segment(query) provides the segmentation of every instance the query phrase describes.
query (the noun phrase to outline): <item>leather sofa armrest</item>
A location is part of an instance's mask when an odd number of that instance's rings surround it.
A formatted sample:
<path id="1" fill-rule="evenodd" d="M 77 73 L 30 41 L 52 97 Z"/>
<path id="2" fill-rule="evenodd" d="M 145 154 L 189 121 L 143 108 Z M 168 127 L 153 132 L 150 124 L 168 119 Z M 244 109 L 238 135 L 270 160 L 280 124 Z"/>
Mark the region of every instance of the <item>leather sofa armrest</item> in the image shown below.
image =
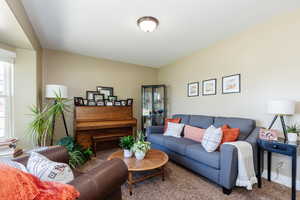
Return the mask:
<path id="1" fill-rule="evenodd" d="M 258 172 L 257 165 L 257 139 L 259 136 L 259 132 L 261 128 L 262 127 L 256 127 L 250 134 L 246 139 L 245 141 L 250 143 L 252 147 L 253 153 L 254 168 L 257 175 Z"/>
<path id="2" fill-rule="evenodd" d="M 164 126 L 149 126 L 151 127 L 147 127 L 146 132 L 146 136 L 149 136 L 151 134 L 163 134 L 164 132 Z"/>
<path id="3" fill-rule="evenodd" d="M 220 150 L 220 163 L 221 167 L 220 172 L 220 181 L 221 185 L 227 189 L 231 189 L 235 186 L 236 180 L 238 173 L 238 152 L 236 147 L 232 145 L 228 144 L 222 144 Z"/>
<path id="4" fill-rule="evenodd" d="M 79 200 L 88 200 L 86 199 L 92 200 L 105 199 L 112 193 L 120 189 L 121 185 L 127 180 L 128 175 L 128 171 L 127 167 L 123 161 L 119 159 L 113 159 L 105 162 L 101 165 L 76 178 L 72 181 L 69 184 L 74 186 L 80 193 Z"/>

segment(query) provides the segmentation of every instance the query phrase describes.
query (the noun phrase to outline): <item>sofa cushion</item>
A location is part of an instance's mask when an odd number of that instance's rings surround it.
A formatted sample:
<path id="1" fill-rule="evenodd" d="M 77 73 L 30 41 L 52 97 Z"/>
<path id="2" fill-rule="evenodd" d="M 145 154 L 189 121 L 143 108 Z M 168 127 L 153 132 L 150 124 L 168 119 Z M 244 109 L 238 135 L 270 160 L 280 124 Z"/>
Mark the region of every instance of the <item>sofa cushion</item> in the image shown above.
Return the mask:
<path id="1" fill-rule="evenodd" d="M 214 120 L 214 118 L 209 116 L 197 115 L 191 115 L 190 118 L 189 125 L 197 127 L 206 129 L 207 128 L 213 124 Z"/>
<path id="2" fill-rule="evenodd" d="M 205 129 L 202 129 L 200 128 L 187 125 L 185 125 L 184 130 L 184 138 L 190 139 L 195 141 L 201 143 L 203 136 L 205 132 Z"/>
<path id="3" fill-rule="evenodd" d="M 164 123 L 165 123 L 164 127 L 164 131 L 166 131 L 168 127 L 168 123 L 170 122 L 175 123 L 180 123 L 181 119 L 179 118 L 166 118 Z"/>
<path id="4" fill-rule="evenodd" d="M 220 169 L 220 152 L 217 151 L 208 153 L 202 146 L 201 144 L 195 144 L 187 146 L 187 147 L 185 155 L 187 157 L 197 161 L 208 166 L 212 167 L 216 169 Z"/>
<path id="5" fill-rule="evenodd" d="M 163 146 L 164 144 L 164 140 L 166 137 L 170 137 L 169 136 L 165 136 L 161 134 L 149 134 L 149 136 L 147 138 L 148 141 L 152 143 L 158 144 Z"/>
<path id="6" fill-rule="evenodd" d="M 189 139 L 183 138 L 182 138 L 169 137 L 164 139 L 164 145 L 170 150 L 182 155 L 185 155 L 186 150 L 187 146 L 192 144 L 196 144 L 198 143 L 194 141 Z M 198 144 L 200 144 L 199 142 Z"/>
<path id="7" fill-rule="evenodd" d="M 190 116 L 191 115 L 180 114 L 176 114 L 175 116 L 174 114 L 172 118 L 180 118 L 181 120 L 181 122 L 179 123 L 188 124 L 189 124 Z"/>
<path id="8" fill-rule="evenodd" d="M 239 128 L 240 130 L 240 134 L 238 140 L 245 140 L 254 128 L 255 128 L 256 124 L 254 120 L 242 118 L 216 117 L 214 120 L 214 126 L 217 127 L 221 127 L 225 124 L 226 124 L 231 128 Z"/>

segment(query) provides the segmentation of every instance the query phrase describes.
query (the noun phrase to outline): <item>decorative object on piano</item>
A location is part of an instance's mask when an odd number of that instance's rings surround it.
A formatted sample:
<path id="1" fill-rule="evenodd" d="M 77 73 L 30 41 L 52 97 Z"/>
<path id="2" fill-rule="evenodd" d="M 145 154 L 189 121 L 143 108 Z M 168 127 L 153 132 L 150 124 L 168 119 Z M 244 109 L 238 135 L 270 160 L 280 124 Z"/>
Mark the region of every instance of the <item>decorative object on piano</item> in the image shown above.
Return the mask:
<path id="1" fill-rule="evenodd" d="M 132 106 L 133 102 L 133 99 L 127 99 L 127 106 Z"/>
<path id="2" fill-rule="evenodd" d="M 151 143 L 145 141 L 145 137 L 142 131 L 138 131 L 136 136 L 134 146 L 133 144 L 132 150 L 134 153 L 137 160 L 143 160 L 146 154 L 151 148 Z"/>
<path id="3" fill-rule="evenodd" d="M 84 106 L 88 106 L 88 99 L 83 99 L 83 104 Z"/>
<path id="4" fill-rule="evenodd" d="M 297 124 L 293 124 L 289 126 L 287 126 L 287 133 L 288 141 L 292 142 L 296 142 L 298 140 L 298 136 L 299 132 L 298 126 Z"/>
<path id="5" fill-rule="evenodd" d="M 123 150 L 124 152 L 124 156 L 125 158 L 129 158 L 132 157 L 133 151 L 132 153 L 132 148 L 134 144 L 134 140 L 133 136 L 129 135 L 130 136 L 125 136 L 120 138 L 120 146 Z"/>
<path id="6" fill-rule="evenodd" d="M 114 101 L 114 106 L 121 106 L 121 101 Z"/>
<path id="7" fill-rule="evenodd" d="M 94 100 L 94 94 L 99 94 L 98 91 L 86 91 L 86 99 L 89 100 Z"/>
<path id="8" fill-rule="evenodd" d="M 0 140 L 0 156 L 11 156 L 13 155 L 17 145 L 17 141 L 19 141 L 15 138 L 9 138 L 11 139 Z"/>
<path id="9" fill-rule="evenodd" d="M 115 104 L 113 102 L 108 100 L 107 98 L 105 101 L 105 106 L 113 106 Z"/>
<path id="10" fill-rule="evenodd" d="M 62 117 L 67 137 L 68 136 L 68 132 L 64 115 L 64 112 L 69 112 L 70 105 L 66 103 L 70 101 L 67 97 L 67 89 L 65 86 L 57 85 L 46 85 L 46 98 L 52 98 L 54 103 L 49 103 L 42 107 L 36 107 L 38 106 L 31 107 L 31 111 L 33 119 L 29 125 L 28 133 L 32 140 L 33 144 L 40 146 L 44 146 L 53 145 L 54 134 L 55 122 L 56 118 L 61 116 Z"/>
<path id="11" fill-rule="evenodd" d="M 80 106 L 84 105 L 83 98 L 81 97 L 74 97 L 74 105 L 76 106 Z"/>
<path id="12" fill-rule="evenodd" d="M 120 100 L 121 104 L 121 106 L 126 106 L 127 104 L 127 100 Z"/>
<path id="13" fill-rule="evenodd" d="M 98 101 L 96 102 L 97 106 L 105 106 L 105 104 L 103 100 L 102 101 Z"/>
<path id="14" fill-rule="evenodd" d="M 108 100 L 113 102 L 117 100 L 117 96 L 108 96 Z"/>
<path id="15" fill-rule="evenodd" d="M 96 102 L 100 101 L 104 101 L 104 95 L 102 94 L 100 94 L 96 93 L 98 94 L 93 94 L 94 96 L 94 101 Z"/>
<path id="16" fill-rule="evenodd" d="M 269 140 L 278 140 L 278 131 L 273 129 L 269 129 L 261 128 L 259 134 L 260 139 Z"/>
<path id="17" fill-rule="evenodd" d="M 68 136 L 60 139 L 57 144 L 58 145 L 66 147 L 67 150 L 70 157 L 69 161 L 69 165 L 73 168 L 79 167 L 80 166 L 87 162 L 89 159 L 90 161 L 91 156 L 93 153 L 90 148 L 84 149 L 80 144 L 76 143 L 73 137 L 69 136 Z"/>
<path id="18" fill-rule="evenodd" d="M 93 100 L 88 100 L 88 106 L 96 106 L 96 102 Z"/>
<path id="19" fill-rule="evenodd" d="M 108 96 L 112 96 L 114 95 L 113 92 L 113 87 L 107 87 L 101 86 L 97 86 L 96 89 L 100 94 L 103 94 L 105 99 L 108 99 Z"/>

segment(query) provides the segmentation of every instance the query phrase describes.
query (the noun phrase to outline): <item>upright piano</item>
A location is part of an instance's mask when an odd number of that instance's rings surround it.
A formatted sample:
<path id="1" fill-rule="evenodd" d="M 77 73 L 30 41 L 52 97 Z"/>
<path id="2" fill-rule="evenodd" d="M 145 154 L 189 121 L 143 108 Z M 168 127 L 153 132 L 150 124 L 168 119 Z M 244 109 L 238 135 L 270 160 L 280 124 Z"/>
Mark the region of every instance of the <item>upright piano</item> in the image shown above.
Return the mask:
<path id="1" fill-rule="evenodd" d="M 120 137 L 131 135 L 134 135 L 136 131 L 137 121 L 133 116 L 132 106 L 75 106 L 74 115 L 74 133 L 76 141 L 81 145 L 86 148 L 93 147 L 94 151 L 98 148 L 105 148 L 117 145 Z"/>

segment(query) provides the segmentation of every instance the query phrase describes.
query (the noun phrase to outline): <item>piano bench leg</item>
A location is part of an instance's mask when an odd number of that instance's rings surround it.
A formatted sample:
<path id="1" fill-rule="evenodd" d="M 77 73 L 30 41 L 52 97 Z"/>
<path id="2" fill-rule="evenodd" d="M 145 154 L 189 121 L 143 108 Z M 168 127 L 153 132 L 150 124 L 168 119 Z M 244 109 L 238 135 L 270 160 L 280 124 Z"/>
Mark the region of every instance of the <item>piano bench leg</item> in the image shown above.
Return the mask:
<path id="1" fill-rule="evenodd" d="M 92 140 L 92 145 L 95 157 L 97 156 L 97 142 L 94 140 Z"/>

